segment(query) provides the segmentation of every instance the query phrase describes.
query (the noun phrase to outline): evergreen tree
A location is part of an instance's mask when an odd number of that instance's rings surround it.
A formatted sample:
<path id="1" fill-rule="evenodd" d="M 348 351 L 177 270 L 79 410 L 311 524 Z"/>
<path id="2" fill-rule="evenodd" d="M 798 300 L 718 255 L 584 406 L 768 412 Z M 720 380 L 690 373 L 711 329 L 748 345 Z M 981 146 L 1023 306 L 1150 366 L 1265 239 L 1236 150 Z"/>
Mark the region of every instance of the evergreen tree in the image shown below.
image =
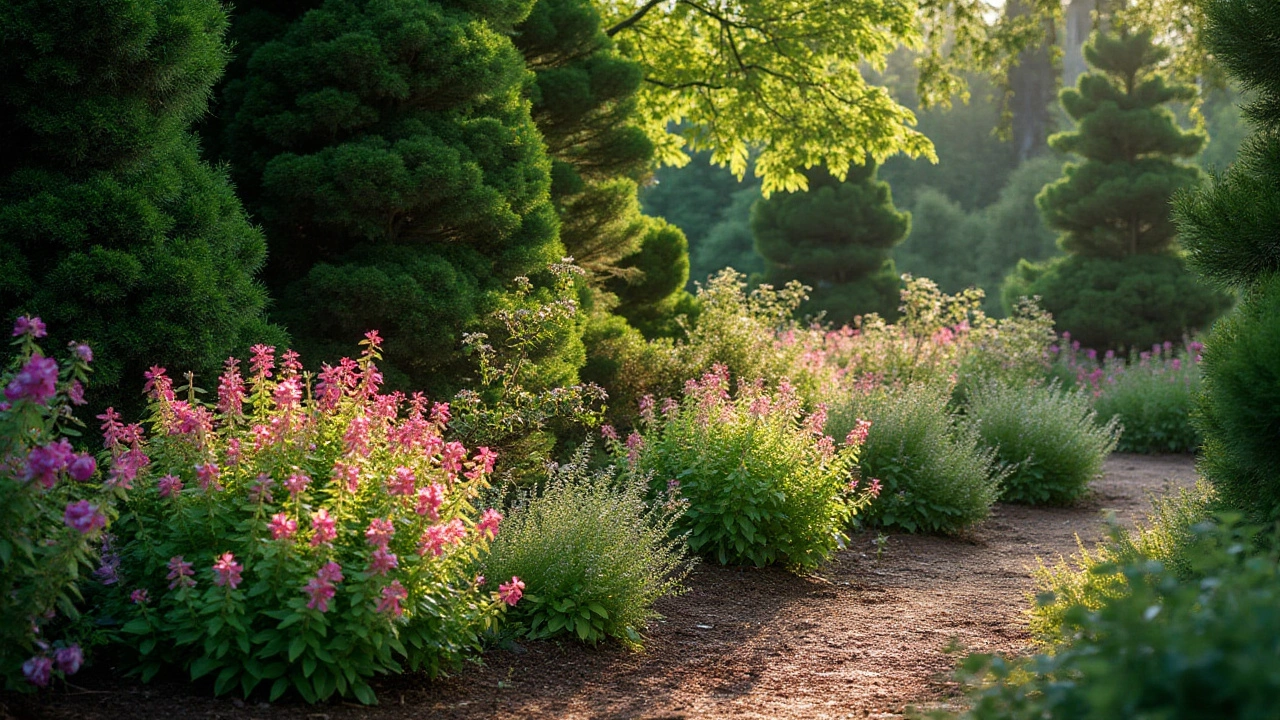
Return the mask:
<path id="1" fill-rule="evenodd" d="M 342 354 L 368 329 L 379 329 L 385 337 L 385 370 L 392 384 L 439 393 L 452 392 L 471 365 L 462 355 L 462 333 L 481 328 L 490 311 L 511 302 L 511 278 L 529 274 L 541 288 L 551 287 L 541 270 L 563 255 L 555 209 L 549 199 L 550 164 L 527 101 L 531 77 L 509 35 L 530 12 L 532 0 L 476 3 L 421 0 L 327 0 L 300 14 L 306 3 L 270 1 L 244 11 L 245 37 L 259 31 L 242 76 L 224 89 L 222 146 L 250 207 L 265 226 L 272 248 L 270 280 L 280 294 L 280 316 L 293 331 L 305 356 L 331 360 Z M 540 351 L 541 383 L 570 382 L 583 358 L 578 328 L 567 325 Z M 550 299 L 546 289 L 530 301 Z"/>
<path id="2" fill-rule="evenodd" d="M 281 341 L 284 335 L 261 318 L 267 296 L 252 277 L 265 258 L 263 236 L 249 223 L 225 176 L 202 162 L 188 126 L 205 111 L 209 90 L 224 68 L 226 16 L 219 0 L 167 0 L 145 3 L 90 0 L 15 0 L 0 4 L 0 240 L 0 313 L 9 318 L 22 311 L 41 315 L 58 341 L 83 340 L 91 344 L 98 362 L 90 397 L 95 405 L 138 406 L 141 375 L 152 364 L 213 373 L 224 359 L 255 341 Z"/>
<path id="3" fill-rule="evenodd" d="M 1076 87 L 1061 92 L 1062 107 L 1077 123 L 1076 129 L 1050 137 L 1053 149 L 1082 156 L 1082 162 L 1065 164 L 1063 178 L 1044 187 L 1036 201 L 1048 225 L 1060 232 L 1059 245 L 1070 254 L 1039 265 L 1023 262 L 1003 289 L 1007 306 L 1022 295 L 1039 295 L 1062 329 L 1070 330 L 1082 343 L 1097 347 L 1149 345 L 1204 326 L 1227 305 L 1227 298 L 1191 280 L 1174 245 L 1175 234 L 1169 202 L 1177 191 L 1198 185 L 1202 175 L 1198 168 L 1178 161 L 1196 155 L 1207 141 L 1200 130 L 1182 130 L 1166 103 L 1195 99 L 1194 86 L 1168 82 L 1158 67 L 1169 53 L 1153 43 L 1151 30 L 1134 31 L 1122 26 L 1113 33 L 1095 33 L 1084 47 L 1084 57 L 1094 69 L 1080 77 Z M 1177 288 L 1176 294 L 1153 291 L 1163 287 Z"/>
<path id="4" fill-rule="evenodd" d="M 1203 352 L 1204 385 L 1198 418 L 1205 441 L 1199 469 L 1214 484 L 1221 502 L 1246 513 L 1249 520 L 1270 523 L 1280 519 L 1280 10 L 1272 0 L 1210 0 L 1203 5 L 1207 18 L 1203 35 L 1215 57 L 1251 98 L 1242 113 L 1255 130 L 1228 171 L 1198 193 L 1182 195 L 1178 200 L 1176 218 L 1193 266 L 1210 281 L 1242 293 L 1240 305 L 1212 329 Z"/>
<path id="5" fill-rule="evenodd" d="M 877 180 L 875 164 L 869 160 L 865 164 L 852 166 L 845 181 L 840 181 L 821 167 L 807 172 L 809 191 L 776 194 L 755 204 L 751 222 L 757 250 L 766 262 L 764 280 L 778 287 L 793 279 L 812 287 L 808 309 L 826 311 L 829 319 L 838 323 L 852 321 L 855 315 L 871 312 L 892 316 L 897 312 L 899 279 L 890 255 L 892 248 L 908 234 L 911 215 L 895 209 L 888 184 Z"/>

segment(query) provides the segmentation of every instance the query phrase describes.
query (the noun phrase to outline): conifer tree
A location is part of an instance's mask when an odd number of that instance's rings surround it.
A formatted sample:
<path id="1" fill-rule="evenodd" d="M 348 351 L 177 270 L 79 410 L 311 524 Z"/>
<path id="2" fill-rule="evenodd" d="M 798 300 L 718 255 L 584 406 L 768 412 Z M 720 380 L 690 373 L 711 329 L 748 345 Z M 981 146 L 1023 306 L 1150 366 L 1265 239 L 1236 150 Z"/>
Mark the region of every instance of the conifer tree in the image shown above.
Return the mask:
<path id="1" fill-rule="evenodd" d="M 153 364 L 213 373 L 224 359 L 255 341 L 283 341 L 283 334 L 262 319 L 266 293 L 252 277 L 264 260 L 264 238 L 248 221 L 225 176 L 202 161 L 188 126 L 206 110 L 207 98 L 226 61 L 224 11 L 219 0 L 166 0 L 146 3 L 87 0 L 15 0 L 0 4 L 0 210 L 0 315 L 9 318 L 23 312 L 41 315 L 58 341 L 84 340 L 94 348 L 96 370 L 89 398 L 95 405 L 138 406 L 142 373 Z"/>
<path id="2" fill-rule="evenodd" d="M 1148 346 L 1207 325 L 1228 304 L 1226 298 L 1199 283 L 1186 269 L 1177 249 L 1169 202 L 1177 191 L 1199 185 L 1202 175 L 1198 168 L 1179 161 L 1196 155 L 1207 141 L 1203 131 L 1181 129 L 1166 103 L 1193 100 L 1197 91 L 1190 85 L 1169 82 L 1158 68 L 1169 53 L 1153 42 L 1153 32 L 1120 26 L 1113 32 L 1095 33 L 1084 46 L 1084 57 L 1093 69 L 1080 77 L 1075 88 L 1064 89 L 1060 96 L 1063 108 L 1076 123 L 1076 129 L 1051 136 L 1049 143 L 1055 150 L 1080 156 L 1083 160 L 1065 164 L 1063 178 L 1044 187 L 1036 200 L 1047 225 L 1060 232 L 1059 244 L 1069 255 L 1038 264 L 1022 262 L 1002 291 L 1009 310 L 1020 296 L 1038 295 L 1061 329 L 1068 330 L 1084 344 L 1095 347 Z"/>
<path id="3" fill-rule="evenodd" d="M 840 181 L 823 168 L 808 170 L 808 192 L 779 193 L 759 201 L 753 209 L 751 223 L 757 251 L 765 259 L 764 281 L 779 286 L 796 279 L 813 288 L 806 310 L 827 312 L 827 318 L 837 323 L 852 321 L 855 315 L 873 312 L 892 317 L 897 312 L 899 279 L 891 256 L 892 248 L 904 239 L 910 228 L 910 213 L 900 212 L 893 205 L 889 184 L 876 179 L 876 165 L 869 159 L 865 165 L 851 167 L 845 181 Z"/>
<path id="4" fill-rule="evenodd" d="M 1199 470 L 1214 484 L 1221 502 L 1245 513 L 1250 521 L 1270 523 L 1280 519 L 1280 10 L 1272 0 L 1210 0 L 1203 5 L 1207 20 L 1203 31 L 1206 43 L 1224 68 L 1252 98 L 1243 111 L 1255 131 L 1230 169 L 1198 192 L 1185 194 L 1177 201 L 1176 220 L 1193 266 L 1209 280 L 1242 294 L 1239 307 L 1214 326 L 1203 351 L 1204 388 L 1197 417 L 1205 440 Z"/>
<path id="5" fill-rule="evenodd" d="M 532 0 L 475 3 L 425 0 L 325 0 L 301 13 L 298 2 L 261 1 L 244 11 L 245 34 L 258 33 L 243 75 L 224 90 L 222 147 L 251 208 L 264 225 L 272 248 L 270 281 L 279 294 L 279 315 L 293 331 L 304 354 L 318 360 L 338 358 L 366 329 L 379 329 L 385 338 L 385 371 L 393 385 L 442 393 L 452 392 L 471 366 L 462 351 L 462 334 L 481 328 L 490 311 L 511 303 L 512 278 L 529 275 L 544 291 L 530 299 L 548 301 L 551 285 L 542 270 L 565 254 L 557 236 L 558 219 L 549 197 L 551 165 L 529 109 L 530 74 L 509 36 L 531 11 Z M 568 324 L 539 352 L 540 382 L 571 382 L 583 358 L 578 328 Z"/>

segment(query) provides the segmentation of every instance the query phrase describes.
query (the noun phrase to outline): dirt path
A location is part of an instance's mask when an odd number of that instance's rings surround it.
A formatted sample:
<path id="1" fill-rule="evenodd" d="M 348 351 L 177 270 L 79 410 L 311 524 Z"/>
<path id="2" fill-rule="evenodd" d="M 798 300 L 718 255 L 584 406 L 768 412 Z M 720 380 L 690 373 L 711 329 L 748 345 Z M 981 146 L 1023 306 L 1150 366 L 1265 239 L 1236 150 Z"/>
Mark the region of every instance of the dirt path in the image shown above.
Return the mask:
<path id="1" fill-rule="evenodd" d="M 634 654 L 612 648 L 588 649 L 572 643 L 532 643 L 515 651 L 496 651 L 452 679 L 428 683 L 417 677 L 392 678 L 376 685 L 382 704 L 374 709 L 339 703 L 316 707 L 290 703 L 269 705 L 208 697 L 208 689 L 179 684 L 114 685 L 108 668 L 78 680 L 85 692 L 50 693 L 38 701 L 0 695 L 0 717 L 37 718 L 312 718 L 612 718 L 894 718 L 906 704 L 938 702 L 954 692 L 948 677 L 956 659 L 943 651 L 952 639 L 973 651 L 1018 651 L 1029 644 L 1023 614 L 1031 584 L 1029 570 L 1038 555 L 1047 559 L 1075 551 L 1077 533 L 1088 542 L 1099 536 L 1101 511 L 1111 509 L 1126 523 L 1142 517 L 1148 506 L 1147 494 L 1195 482 L 1190 458 L 1113 455 L 1089 502 L 1077 508 L 1048 510 L 1003 505 L 966 539 L 892 535 L 878 561 L 870 536 L 863 536 L 815 577 L 800 579 L 779 570 L 749 570 L 702 566 L 690 581 L 691 592 L 660 604 L 665 620 L 653 628 L 646 653 Z"/>

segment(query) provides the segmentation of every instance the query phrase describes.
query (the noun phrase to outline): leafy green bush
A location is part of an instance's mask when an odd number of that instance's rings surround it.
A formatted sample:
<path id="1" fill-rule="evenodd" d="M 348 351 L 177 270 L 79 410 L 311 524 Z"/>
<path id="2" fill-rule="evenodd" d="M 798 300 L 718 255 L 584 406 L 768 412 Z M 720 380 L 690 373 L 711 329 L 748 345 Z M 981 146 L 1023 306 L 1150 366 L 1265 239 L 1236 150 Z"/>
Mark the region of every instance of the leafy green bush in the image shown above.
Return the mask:
<path id="1" fill-rule="evenodd" d="M 1247 529 L 1207 526 L 1199 528 L 1187 556 L 1198 582 L 1182 582 L 1178 572 L 1158 561 L 1137 558 L 1112 564 L 1109 569 L 1120 574 L 1129 591 L 1102 603 L 1095 611 L 1078 605 L 1067 611 L 1068 621 L 1079 630 L 1053 654 L 1021 660 L 975 656 L 966 661 L 966 674 L 984 684 L 973 696 L 968 717 L 977 720 L 1017 718 L 1052 718 L 1059 720 L 1110 718 L 1231 718 L 1257 720 L 1276 717 L 1275 697 L 1280 691 L 1280 649 L 1276 642 L 1280 627 L 1280 553 L 1247 551 L 1256 539 Z"/>
<path id="2" fill-rule="evenodd" d="M 994 451 L 1000 463 L 1009 470 L 1002 486 L 1000 496 L 1002 501 L 1035 504 L 1069 504 L 1085 494 L 1089 484 L 1100 471 L 1104 460 L 1115 448 L 1121 430 L 1115 418 L 1100 424 L 1086 394 L 1064 389 L 1055 382 L 1048 385 L 992 383 L 972 390 L 967 401 L 967 415 L 984 445 Z"/>
<path id="3" fill-rule="evenodd" d="M 866 521 L 912 532 L 955 533 L 985 518 L 998 495 L 1003 472 L 995 468 L 994 451 L 982 448 L 976 431 L 970 426 L 958 425 L 948 405 L 949 389 L 944 385 L 920 383 L 895 387 L 868 387 L 852 392 L 842 401 L 833 401 L 826 429 L 837 438 L 854 430 L 861 418 L 871 422 L 858 462 L 860 477 L 879 481 L 881 496 L 861 515 Z"/>
<path id="4" fill-rule="evenodd" d="M 603 428 L 617 459 L 629 472 L 650 476 L 650 498 L 675 498 L 688 504 L 676 525 L 677 532 L 687 535 L 690 549 L 724 564 L 768 565 L 782 561 L 794 570 L 810 570 L 825 561 L 841 542 L 841 534 L 853 516 L 872 497 L 869 489 L 856 493 L 851 481 L 858 454 L 859 436 L 851 433 L 839 448 L 831 437 L 824 435 L 824 409 L 802 419 L 799 399 L 790 384 L 782 380 L 775 394 L 766 393 L 763 382 L 739 384 L 737 400 L 729 398 L 729 371 L 718 365 L 699 380 L 689 380 L 682 401 L 665 400 L 660 415 L 651 397 L 643 399 L 641 430 L 621 442 L 611 427 Z"/>
<path id="5" fill-rule="evenodd" d="M 1127 363 L 1113 359 L 1103 363 L 1085 377 L 1085 385 L 1093 387 L 1093 404 L 1100 420 L 1119 419 L 1124 431 L 1116 448 L 1121 452 L 1153 453 L 1170 452 L 1192 453 L 1201 445 L 1201 436 L 1191 417 L 1200 387 L 1200 344 L 1192 341 L 1184 351 L 1175 351 L 1170 342 L 1141 353 L 1132 353 Z"/>
<path id="6" fill-rule="evenodd" d="M 641 646 L 646 622 L 659 616 L 652 608 L 658 598 L 682 591 L 681 583 L 692 567 L 685 539 L 672 532 L 683 506 L 675 502 L 647 504 L 648 479 L 633 475 L 619 480 L 613 468 L 593 473 L 588 470 L 589 444 L 578 450 L 572 461 L 556 468 L 542 490 L 523 492 L 504 520 L 502 531 L 484 562 L 485 573 L 492 578 L 518 576 L 527 584 L 523 601 L 507 616 L 523 623 L 522 631 L 532 638 L 547 638 L 568 633 L 592 645 L 610 637 L 632 648 Z"/>

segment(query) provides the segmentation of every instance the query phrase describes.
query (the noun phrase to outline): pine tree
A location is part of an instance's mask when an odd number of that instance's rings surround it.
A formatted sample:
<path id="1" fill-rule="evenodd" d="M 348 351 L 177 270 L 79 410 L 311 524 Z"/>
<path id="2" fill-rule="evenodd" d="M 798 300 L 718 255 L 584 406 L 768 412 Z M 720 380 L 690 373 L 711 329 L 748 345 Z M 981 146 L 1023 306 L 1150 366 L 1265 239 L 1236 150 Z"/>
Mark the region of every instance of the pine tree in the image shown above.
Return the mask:
<path id="1" fill-rule="evenodd" d="M 1070 254 L 1040 264 L 1022 263 L 1003 289 L 1006 307 L 1024 295 L 1039 295 L 1062 329 L 1070 330 L 1082 343 L 1095 347 L 1146 346 L 1207 325 L 1229 300 L 1192 279 L 1177 251 L 1169 201 L 1180 190 L 1197 186 L 1203 177 L 1199 168 L 1178 161 L 1196 155 L 1207 141 L 1203 131 L 1181 129 L 1166 103 L 1193 100 L 1197 94 L 1193 86 L 1169 82 L 1158 68 L 1168 51 L 1154 44 L 1151 30 L 1132 30 L 1122 26 L 1113 32 L 1094 34 L 1084 46 L 1084 55 L 1093 70 L 1081 76 L 1076 87 L 1061 92 L 1062 107 L 1077 124 L 1076 129 L 1051 136 L 1049 143 L 1056 150 L 1081 156 L 1083 160 L 1065 164 L 1063 178 L 1044 187 L 1036 200 L 1047 224 L 1060 232 L 1059 245 Z"/>
<path id="2" fill-rule="evenodd" d="M 889 316 L 896 314 L 899 280 L 890 255 L 893 247 L 904 239 L 910 228 L 910 213 L 899 212 L 893 205 L 889 184 L 876 180 L 876 165 L 869 160 L 865 165 L 851 167 L 846 181 L 838 180 L 823 168 L 808 171 L 809 190 L 805 192 L 779 193 L 758 202 L 752 212 L 752 229 L 757 250 L 766 262 L 764 280 L 778 287 L 794 279 L 813 287 L 807 309 L 827 311 L 827 318 L 837 323 L 852 321 L 855 315 L 871 312 Z"/>
<path id="3" fill-rule="evenodd" d="M 1280 10 L 1272 0 L 1209 0 L 1203 5 L 1208 20 L 1204 29 L 1205 41 L 1217 60 L 1251 97 L 1243 112 L 1255 131 L 1225 174 L 1195 194 L 1184 194 L 1177 202 L 1176 220 L 1193 266 L 1210 281 L 1242 293 L 1239 307 L 1216 325 L 1206 341 L 1203 356 L 1204 385 L 1198 418 L 1205 441 L 1199 467 L 1224 504 L 1244 512 L 1250 521 L 1270 523 L 1280 519 Z"/>
<path id="4" fill-rule="evenodd" d="M 90 399 L 95 405 L 138 406 L 142 373 L 152 364 L 213 373 L 224 359 L 255 341 L 281 341 L 284 335 L 262 319 L 266 294 L 252 277 L 265 258 L 262 234 L 249 223 L 225 176 L 200 160 L 198 145 L 187 129 L 206 109 L 207 96 L 224 67 L 226 18 L 219 0 L 169 0 L 145 3 L 90 0 L 15 0 L 0 4 L 0 216 L 0 313 L 9 318 L 22 311 L 41 315 L 58 341 L 83 340 L 93 347 L 97 362 Z"/>
<path id="5" fill-rule="evenodd" d="M 243 20 L 265 33 L 245 64 L 244 76 L 223 91 L 223 156 L 231 161 L 247 203 L 264 225 L 272 248 L 270 280 L 280 295 L 279 315 L 292 330 L 304 355 L 317 360 L 341 356 L 367 329 L 379 329 L 385 338 L 385 372 L 393 385 L 442 393 L 454 391 L 472 364 L 462 354 L 462 334 L 481 329 L 490 311 L 509 303 L 512 278 L 529 275 L 542 287 L 549 287 L 543 269 L 565 253 L 557 237 L 558 220 L 549 196 L 551 165 L 529 109 L 530 74 L 509 36 L 530 11 L 532 0 L 474 3 L 435 2 L 428 0 L 324 0 L 273 32 L 267 19 L 298 13 L 298 3 L 264 2 L 256 14 L 247 8 Z M 545 383 L 570 382 L 583 358 L 578 329 L 567 326 L 537 356 Z"/>

